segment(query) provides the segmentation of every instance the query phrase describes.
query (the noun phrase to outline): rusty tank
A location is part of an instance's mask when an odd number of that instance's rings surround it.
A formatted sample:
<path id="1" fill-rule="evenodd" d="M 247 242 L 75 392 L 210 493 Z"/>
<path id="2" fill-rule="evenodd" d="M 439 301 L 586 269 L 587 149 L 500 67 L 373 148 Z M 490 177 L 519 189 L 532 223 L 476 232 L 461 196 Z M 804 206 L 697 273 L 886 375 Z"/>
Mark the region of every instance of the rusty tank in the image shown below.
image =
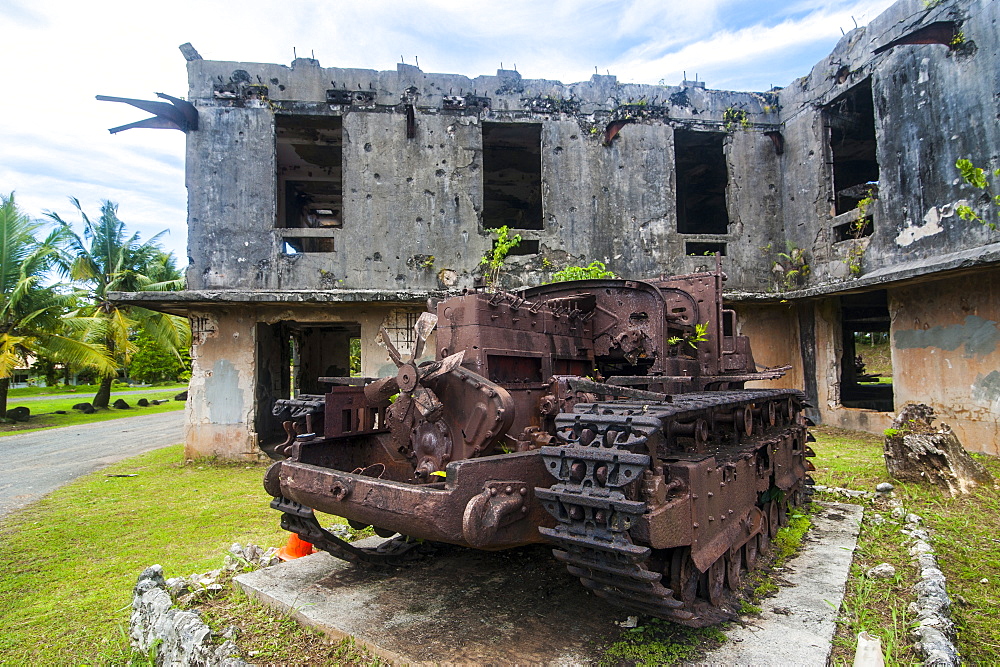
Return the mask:
<path id="1" fill-rule="evenodd" d="M 399 373 L 387 378 L 327 377 L 328 393 L 277 401 L 274 408 L 289 435 L 264 481 L 285 529 L 335 556 L 355 562 L 392 563 L 407 558 L 413 548 L 428 541 L 496 551 L 542 541 L 591 592 L 620 607 L 700 628 L 733 617 L 734 592 L 808 488 L 811 452 L 802 392 L 793 389 L 745 388 L 745 383 L 780 378 L 790 367 L 757 369 L 747 337 L 736 335 L 735 313 L 722 307 L 722 271 L 706 272 L 644 281 L 608 279 L 556 283 L 515 292 L 472 292 L 440 301 L 416 323 L 413 355 L 400 355 L 382 330 L 380 337 Z M 378 535 L 395 538 L 376 548 L 359 548 L 322 527 L 313 510 L 345 518 L 355 528 L 371 526 Z M 435 361 L 416 363 L 436 326 Z"/>

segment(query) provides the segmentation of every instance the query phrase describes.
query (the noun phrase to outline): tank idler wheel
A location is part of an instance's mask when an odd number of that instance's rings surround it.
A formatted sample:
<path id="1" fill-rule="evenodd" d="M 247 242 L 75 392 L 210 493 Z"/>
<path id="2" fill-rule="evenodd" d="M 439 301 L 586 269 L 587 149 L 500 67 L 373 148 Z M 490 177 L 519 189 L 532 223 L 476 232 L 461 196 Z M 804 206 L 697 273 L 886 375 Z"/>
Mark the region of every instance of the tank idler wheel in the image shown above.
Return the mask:
<path id="1" fill-rule="evenodd" d="M 726 567 L 725 556 L 720 556 L 709 568 L 703 576 L 704 580 L 705 597 L 715 606 L 721 606 L 725 601 L 725 595 Z"/>
<path id="2" fill-rule="evenodd" d="M 759 551 L 759 536 L 757 535 L 751 537 L 742 548 L 743 560 L 748 571 L 752 571 L 755 567 L 757 562 Z"/>
<path id="3" fill-rule="evenodd" d="M 675 596 L 687 604 L 693 603 L 696 598 L 700 574 L 690 557 L 690 547 L 675 549 L 672 557 L 670 579 L 671 587 L 674 591 Z"/>
<path id="4" fill-rule="evenodd" d="M 733 591 L 737 591 L 741 588 L 742 584 L 743 548 L 731 548 L 724 557 L 726 562 L 726 581 L 729 588 Z"/>

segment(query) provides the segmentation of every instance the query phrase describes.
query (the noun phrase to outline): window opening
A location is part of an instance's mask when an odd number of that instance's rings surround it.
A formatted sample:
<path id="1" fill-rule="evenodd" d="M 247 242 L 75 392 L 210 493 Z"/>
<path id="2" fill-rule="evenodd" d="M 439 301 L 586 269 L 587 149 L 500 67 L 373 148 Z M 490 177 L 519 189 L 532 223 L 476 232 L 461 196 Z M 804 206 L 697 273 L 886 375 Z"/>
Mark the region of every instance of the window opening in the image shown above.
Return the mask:
<path id="1" fill-rule="evenodd" d="M 726 256 L 726 244 L 713 242 L 685 242 L 685 254 L 696 256 L 713 256 L 717 252 L 722 256 Z"/>
<path id="2" fill-rule="evenodd" d="M 723 147 L 726 133 L 714 132 L 705 132 L 677 129 L 674 133 L 676 188 L 677 232 L 687 234 L 727 234 L 729 222 L 726 201 L 726 189 L 728 182 L 728 171 Z"/>
<path id="3" fill-rule="evenodd" d="M 272 325 L 260 323 L 256 328 L 257 346 L 255 404 L 256 429 L 264 450 L 285 440 L 287 436 L 280 419 L 271 413 L 276 399 L 305 397 L 311 395 L 322 395 L 327 393 L 329 385 L 318 380 L 322 377 L 348 377 L 355 366 L 360 373 L 360 324 L 352 322 L 334 323 L 306 323 L 291 321 L 283 321 Z"/>
<path id="4" fill-rule="evenodd" d="M 278 216 L 276 227 L 282 230 L 282 249 L 287 254 L 335 251 L 334 241 L 335 231 L 343 226 L 342 147 L 343 130 L 341 116 L 280 116 L 275 117 L 278 191 Z"/>
<path id="5" fill-rule="evenodd" d="M 857 295 L 840 297 L 843 346 L 841 366 L 840 403 L 845 407 L 870 409 L 890 413 L 895 409 L 892 382 L 893 373 L 891 364 L 890 323 L 886 291 L 880 290 Z"/>
<path id="6" fill-rule="evenodd" d="M 393 311 L 384 321 L 383 325 L 393 345 L 402 357 L 406 357 L 414 350 L 415 340 L 414 327 L 421 313 L 409 311 Z M 424 349 L 426 354 L 434 352 L 429 347 Z"/>
<path id="7" fill-rule="evenodd" d="M 483 123 L 482 135 L 483 145 L 483 223 L 485 228 L 497 228 L 505 226 L 515 229 L 543 230 L 543 218 L 541 184 L 541 124 L 527 123 L 488 123 Z"/>
<path id="8" fill-rule="evenodd" d="M 522 239 L 518 244 L 518 245 L 508 251 L 508 256 L 521 255 L 534 255 L 539 253 L 539 240 L 533 239 Z M 494 239 L 494 245 L 496 245 L 496 241 Z"/>
<path id="9" fill-rule="evenodd" d="M 866 216 L 865 218 L 851 222 L 838 225 L 833 228 L 834 234 L 834 242 L 840 242 L 862 238 L 871 236 L 873 232 L 873 221 L 872 216 Z"/>
<path id="10" fill-rule="evenodd" d="M 832 170 L 835 214 L 839 215 L 856 208 L 859 202 L 866 197 L 873 188 L 877 189 L 879 177 L 874 109 L 871 85 L 871 79 L 867 78 L 860 84 L 845 93 L 826 106 L 823 113 L 828 132 Z"/>

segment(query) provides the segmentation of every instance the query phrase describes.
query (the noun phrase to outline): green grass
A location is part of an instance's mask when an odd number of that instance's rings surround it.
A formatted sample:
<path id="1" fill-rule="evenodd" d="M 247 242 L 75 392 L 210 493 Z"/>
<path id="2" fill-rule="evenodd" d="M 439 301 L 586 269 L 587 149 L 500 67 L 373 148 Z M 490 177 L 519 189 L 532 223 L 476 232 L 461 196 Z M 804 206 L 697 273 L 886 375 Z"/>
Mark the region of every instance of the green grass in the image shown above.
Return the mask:
<path id="1" fill-rule="evenodd" d="M 600 662 L 601 666 L 622 665 L 675 665 L 695 660 L 707 650 L 728 640 L 720 629 L 713 627 L 696 629 L 683 626 L 659 619 L 641 616 L 642 625 L 623 631 L 619 639 L 608 646 Z"/>
<path id="2" fill-rule="evenodd" d="M 80 396 L 82 401 L 84 396 L 94 397 L 100 385 L 93 384 L 91 385 L 76 385 L 72 386 L 58 385 L 51 387 L 41 387 L 35 386 L 8 389 L 9 401 L 21 397 L 46 396 L 50 395 L 71 394 Z M 167 390 L 172 389 L 176 392 L 187 388 L 187 383 L 168 383 L 154 386 L 135 386 L 124 384 L 117 384 L 112 387 L 112 395 L 120 392 L 146 389 Z"/>
<path id="3" fill-rule="evenodd" d="M 892 374 L 891 355 L 890 345 L 887 340 L 886 342 L 871 345 L 861 342 L 856 343 L 855 353 L 862 356 L 865 366 L 865 372 L 871 374 L 878 374 L 891 379 Z"/>
<path id="4" fill-rule="evenodd" d="M 995 664 L 1000 650 L 1000 623 L 996 623 L 996 610 L 1000 605 L 1000 490 L 995 486 L 980 487 L 965 497 L 948 498 L 933 487 L 891 481 L 906 510 L 922 516 L 930 533 L 939 566 L 946 576 L 948 592 L 953 601 L 952 616 L 958 628 L 957 646 L 966 664 Z M 914 621 L 906 608 L 916 599 L 912 590 L 917 574 L 900 530 L 903 526 L 892 518 L 888 504 L 859 499 L 866 507 L 866 516 L 847 587 L 832 658 L 832 664 L 851 664 L 857 633 L 864 630 L 881 637 L 888 665 L 911 664 L 917 660 L 908 631 Z M 822 427 L 814 428 L 817 471 L 812 474 L 819 484 L 871 491 L 878 482 L 889 481 L 883 461 L 882 437 Z M 897 577 L 890 580 L 868 580 L 863 573 L 883 561 L 896 567 Z M 1000 479 L 1000 459 L 975 454 L 994 476 Z M 886 519 L 880 526 L 873 519 L 876 512 Z"/>
<path id="5" fill-rule="evenodd" d="M 160 563 L 168 577 L 207 571 L 221 566 L 225 550 L 233 542 L 252 542 L 264 546 L 283 545 L 287 534 L 278 527 L 278 518 L 261 486 L 263 465 L 183 465 L 182 447 L 172 446 L 143 455 L 82 478 L 0 522 L 0 662 L 7 664 L 71 664 L 119 662 L 129 653 L 121 629 L 127 626 L 131 592 L 139 573 L 150 564 Z M 138 477 L 108 477 L 112 474 L 134 474 Z"/>
<path id="6" fill-rule="evenodd" d="M 31 416 L 28 422 L 0 423 L 0 437 L 14 433 L 25 433 L 44 429 L 84 424 L 128 417 L 180 410 L 184 408 L 184 402 L 171 400 L 179 392 L 174 389 L 157 389 L 146 392 L 121 396 L 132 408 L 128 410 L 108 409 L 101 409 L 90 415 L 72 409 L 73 405 L 82 402 L 90 402 L 93 396 L 77 396 L 62 398 L 54 397 L 50 399 L 32 401 L 22 403 L 31 410 Z M 168 403 L 155 406 L 138 407 L 136 403 L 140 398 L 153 399 L 168 399 Z M 8 400 L 8 409 L 20 405 L 14 400 Z M 67 414 L 54 414 L 58 410 L 62 410 Z M 116 398 L 113 393 L 111 403 Z"/>

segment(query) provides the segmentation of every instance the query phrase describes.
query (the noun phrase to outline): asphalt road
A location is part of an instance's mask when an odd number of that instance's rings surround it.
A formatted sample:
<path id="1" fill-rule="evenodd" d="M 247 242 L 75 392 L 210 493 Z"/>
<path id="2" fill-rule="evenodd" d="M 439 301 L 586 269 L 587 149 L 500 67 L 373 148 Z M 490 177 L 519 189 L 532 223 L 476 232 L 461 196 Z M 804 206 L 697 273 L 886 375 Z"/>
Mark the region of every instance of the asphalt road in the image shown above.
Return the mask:
<path id="1" fill-rule="evenodd" d="M 38 499 L 79 476 L 100 469 L 120 460 L 162 447 L 184 442 L 184 410 L 178 410 L 154 415 L 130 417 L 84 425 L 51 429 L 24 434 L 16 434 L 0 437 L 0 454 L 6 462 L 0 471 L 0 517 L 5 515 Z"/>

